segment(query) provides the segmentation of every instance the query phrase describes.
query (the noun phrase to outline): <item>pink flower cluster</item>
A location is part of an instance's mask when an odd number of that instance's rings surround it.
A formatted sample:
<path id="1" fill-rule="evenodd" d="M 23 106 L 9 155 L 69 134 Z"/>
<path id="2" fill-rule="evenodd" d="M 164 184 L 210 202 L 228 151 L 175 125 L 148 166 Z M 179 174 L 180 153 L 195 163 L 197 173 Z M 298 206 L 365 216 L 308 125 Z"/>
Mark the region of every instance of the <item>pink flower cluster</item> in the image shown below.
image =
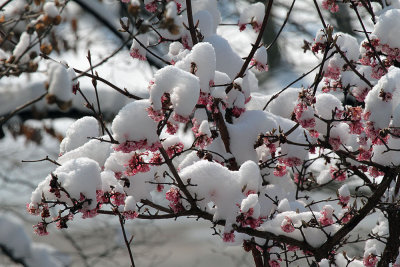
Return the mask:
<path id="1" fill-rule="evenodd" d="M 148 153 L 146 152 L 144 153 L 134 153 L 128 163 L 128 164 L 125 165 L 127 168 L 125 172 L 126 175 L 132 176 L 139 172 L 146 172 L 150 171 L 150 168 L 148 164 L 144 161 L 143 156 L 144 155 L 148 155 Z"/>
<path id="2" fill-rule="evenodd" d="M 286 175 L 287 171 L 286 166 L 284 165 L 277 165 L 274 170 L 273 174 L 276 176 L 281 177 L 285 175 Z"/>
<path id="3" fill-rule="evenodd" d="M 253 218 L 254 209 L 252 208 L 251 208 L 247 211 L 248 212 L 242 213 L 238 216 L 237 216 L 236 220 L 242 227 L 246 227 L 247 226 L 253 228 L 253 229 L 258 227 L 262 224 L 265 217 Z"/>
<path id="4" fill-rule="evenodd" d="M 258 71 L 262 72 L 270 70 L 269 69 L 268 64 L 264 64 L 260 62 L 253 58 L 252 57 L 250 64 L 250 65 L 255 67 Z"/>
<path id="5" fill-rule="evenodd" d="M 287 216 L 284 217 L 286 218 L 282 221 L 281 226 L 281 228 L 284 232 L 289 233 L 293 232 L 295 229 L 292 222 L 291 218 Z"/>
<path id="6" fill-rule="evenodd" d="M 364 266 L 367 267 L 373 267 L 377 264 L 378 260 L 377 256 L 373 254 L 369 254 L 368 256 L 364 256 L 363 261 Z"/>
<path id="7" fill-rule="evenodd" d="M 324 206 L 322 211 L 321 212 L 322 216 L 319 218 L 319 222 L 320 222 L 322 226 L 327 226 L 333 224 L 333 216 L 332 218 L 333 212 L 333 208 L 329 205 L 325 205 L 327 206 Z"/>
<path id="8" fill-rule="evenodd" d="M 137 59 L 144 61 L 146 60 L 146 56 L 140 53 L 140 50 L 138 48 L 134 48 L 130 50 L 130 56 Z"/>
<path id="9" fill-rule="evenodd" d="M 179 142 L 180 143 L 177 143 L 173 145 L 168 147 L 166 150 L 167 153 L 169 158 L 172 158 L 173 156 L 178 154 L 182 152 L 184 148 L 184 147 L 183 143 Z"/>
<path id="10" fill-rule="evenodd" d="M 311 128 L 315 127 L 315 118 L 313 117 L 307 116 L 306 113 L 312 107 L 310 107 L 303 102 L 301 102 L 297 104 L 294 110 L 294 113 L 297 121 L 302 127 L 307 128 Z M 314 114 L 309 114 L 312 115 Z"/>
<path id="11" fill-rule="evenodd" d="M 149 12 L 154 13 L 157 9 L 157 5 L 156 1 L 153 1 L 145 5 L 145 9 Z"/>
<path id="12" fill-rule="evenodd" d="M 347 174 L 346 170 L 340 170 L 335 167 L 331 166 L 330 169 L 330 174 L 332 179 L 338 181 L 343 181 L 347 179 Z"/>
<path id="13" fill-rule="evenodd" d="M 288 167 L 292 167 L 301 165 L 303 161 L 300 159 L 296 157 L 281 157 L 283 158 L 279 158 L 279 162 L 282 164 L 286 165 Z"/>
<path id="14" fill-rule="evenodd" d="M 125 205 L 125 201 L 126 195 L 122 193 L 116 192 L 112 194 L 111 199 L 113 201 L 111 201 L 114 205 L 118 206 Z"/>
<path id="15" fill-rule="evenodd" d="M 280 267 L 280 263 L 277 261 L 282 261 L 282 259 L 278 259 L 280 260 L 269 260 L 268 262 L 269 266 L 274 267 Z"/>
<path id="16" fill-rule="evenodd" d="M 322 5 L 323 8 L 332 12 L 333 13 L 335 13 L 339 11 L 339 7 L 336 2 L 336 0 L 323 0 Z"/>
<path id="17" fill-rule="evenodd" d="M 223 236 L 223 241 L 226 242 L 234 242 L 235 240 L 235 234 L 232 232 L 234 231 L 228 233 L 224 233 Z"/>
<path id="18" fill-rule="evenodd" d="M 41 236 L 44 236 L 50 234 L 47 231 L 47 225 L 45 223 L 41 222 L 39 223 L 38 224 L 33 226 L 34 230 L 35 233 Z"/>
<path id="19" fill-rule="evenodd" d="M 125 141 L 124 143 L 120 144 L 115 147 L 114 148 L 115 151 L 120 151 L 124 153 L 129 153 L 137 150 L 146 149 L 152 151 L 150 152 L 154 152 L 156 151 L 162 146 L 160 142 L 157 142 L 149 145 L 146 139 L 143 140 L 137 141 Z"/>
<path id="20" fill-rule="evenodd" d="M 169 206 L 170 206 L 174 213 L 179 213 L 179 212 L 184 210 L 183 206 L 181 202 L 181 197 L 179 189 L 175 187 L 171 187 L 166 193 L 166 199 L 170 202 Z"/>
<path id="21" fill-rule="evenodd" d="M 133 211 L 125 211 L 124 210 L 123 215 L 125 218 L 126 219 L 133 219 L 137 218 L 139 214 L 137 212 Z"/>

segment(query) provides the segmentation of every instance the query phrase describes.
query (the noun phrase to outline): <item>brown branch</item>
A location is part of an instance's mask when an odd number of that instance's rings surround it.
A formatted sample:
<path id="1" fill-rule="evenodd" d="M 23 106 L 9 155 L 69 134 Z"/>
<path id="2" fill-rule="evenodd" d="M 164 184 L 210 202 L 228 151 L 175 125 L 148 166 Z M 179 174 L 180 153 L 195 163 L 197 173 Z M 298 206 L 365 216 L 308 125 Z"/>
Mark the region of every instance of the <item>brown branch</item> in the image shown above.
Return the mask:
<path id="1" fill-rule="evenodd" d="M 268 20 L 270 16 L 270 12 L 272 7 L 273 1 L 274 0 L 269 0 L 266 9 L 265 14 L 260 31 L 257 38 L 255 43 L 252 46 L 252 48 L 243 65 L 241 69 L 235 78 L 243 77 L 248 66 L 255 53 L 260 46 L 263 34 L 267 25 Z M 226 88 L 225 92 L 228 94 L 233 87 L 233 83 Z"/>
<path id="2" fill-rule="evenodd" d="M 164 148 L 160 147 L 159 150 L 171 172 L 175 180 L 178 184 L 179 188 L 180 188 L 191 205 L 192 209 L 197 209 L 196 201 L 195 200 L 186 187 L 179 175 L 172 161 L 169 157 Z"/>
<path id="3" fill-rule="evenodd" d="M 189 30 L 191 37 L 193 45 L 193 46 L 198 43 L 197 35 L 196 33 L 196 29 L 194 25 L 193 16 L 192 11 L 191 0 L 186 0 L 186 5 L 187 17 L 189 26 Z"/>
<path id="4" fill-rule="evenodd" d="M 125 244 L 128 250 L 131 263 L 131 266 L 134 267 L 135 267 L 134 261 L 132 253 L 130 246 L 130 243 L 128 239 L 127 238 L 125 229 L 124 225 L 124 221 L 123 217 L 119 212 L 118 215 L 121 228 L 122 231 Z"/>
<path id="5" fill-rule="evenodd" d="M 293 1 L 286 15 L 286 17 L 282 25 L 277 34 L 272 42 L 268 45 L 267 50 L 273 45 L 274 45 L 284 28 L 285 27 L 288 20 L 293 9 L 294 5 L 296 1 L 297 0 L 293 0 Z"/>
<path id="6" fill-rule="evenodd" d="M 32 100 L 31 100 L 24 104 L 18 107 L 13 111 L 8 114 L 9 115 L 3 116 L 0 120 L 0 126 L 2 125 L 15 115 L 15 114 L 29 106 L 43 99 L 47 94 L 47 92 L 40 96 Z"/>

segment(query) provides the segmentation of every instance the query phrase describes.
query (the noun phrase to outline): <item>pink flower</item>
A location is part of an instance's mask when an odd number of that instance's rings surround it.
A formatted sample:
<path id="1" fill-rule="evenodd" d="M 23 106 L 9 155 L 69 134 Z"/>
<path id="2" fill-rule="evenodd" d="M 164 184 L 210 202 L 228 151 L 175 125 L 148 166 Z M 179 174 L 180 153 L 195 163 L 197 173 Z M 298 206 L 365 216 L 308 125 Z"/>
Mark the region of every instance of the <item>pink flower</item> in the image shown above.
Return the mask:
<path id="1" fill-rule="evenodd" d="M 120 144 L 115 147 L 114 148 L 115 151 L 120 151 L 124 153 L 129 153 L 133 151 L 143 149 L 147 147 L 147 141 L 145 138 L 144 140 L 136 141 L 125 141 L 124 143 Z"/>
<path id="2" fill-rule="evenodd" d="M 203 149 L 208 145 L 212 143 L 213 139 L 208 137 L 206 134 L 203 134 L 199 133 L 197 134 L 196 135 L 196 139 L 194 145 Z"/>
<path id="3" fill-rule="evenodd" d="M 324 77 L 330 78 L 334 80 L 338 80 L 340 76 L 340 74 L 341 72 L 339 67 L 335 66 L 329 65 L 327 68 L 326 72 L 324 73 Z"/>
<path id="4" fill-rule="evenodd" d="M 41 236 L 44 236 L 50 234 L 47 231 L 47 225 L 42 222 L 38 223 L 38 224 L 33 226 L 34 230 L 35 233 Z"/>
<path id="5" fill-rule="evenodd" d="M 332 147 L 332 149 L 336 151 L 337 149 L 338 151 L 340 147 L 342 143 L 342 142 L 340 138 L 341 137 L 330 137 L 329 140 L 329 142 Z"/>
<path id="6" fill-rule="evenodd" d="M 132 176 L 139 172 L 146 172 L 150 171 L 150 167 L 149 166 L 144 160 L 142 156 L 149 154 L 146 152 L 144 153 L 134 153 L 128 163 L 128 164 L 125 165 L 127 168 L 125 172 L 126 175 Z"/>
<path id="7" fill-rule="evenodd" d="M 160 184 L 157 184 L 157 189 L 156 187 L 157 192 L 162 192 L 164 189 L 164 185 Z"/>
<path id="8" fill-rule="evenodd" d="M 125 201 L 126 195 L 118 192 L 115 192 L 117 193 L 112 194 L 111 199 L 113 204 L 118 206 L 125 205 Z"/>
<path id="9" fill-rule="evenodd" d="M 280 267 L 280 263 L 276 260 L 269 260 L 269 262 L 268 260 L 269 266 L 274 267 Z"/>
<path id="10" fill-rule="evenodd" d="M 166 193 L 166 199 L 170 202 L 169 206 L 170 206 L 174 213 L 177 213 L 184 210 L 183 206 L 181 202 L 181 196 L 178 188 L 174 187 L 171 187 Z"/>
<path id="11" fill-rule="evenodd" d="M 177 124 L 172 123 L 169 121 L 167 121 L 167 125 L 166 123 L 167 128 L 166 132 L 172 135 L 176 134 L 177 130 L 179 129 L 179 125 Z"/>
<path id="12" fill-rule="evenodd" d="M 328 205 L 325 205 L 322 210 L 321 213 L 323 216 L 319 218 L 319 222 L 320 222 L 322 226 L 327 226 L 333 224 L 333 210 L 332 206 Z"/>
<path id="13" fill-rule="evenodd" d="M 379 97 L 383 100 L 381 101 L 388 102 L 391 100 L 392 100 L 393 96 L 392 93 L 388 92 L 385 92 L 382 88 L 379 95 Z"/>
<path id="14" fill-rule="evenodd" d="M 332 12 L 333 13 L 335 13 L 339 11 L 339 7 L 336 2 L 336 0 L 323 0 L 322 5 L 323 8 Z"/>
<path id="15" fill-rule="evenodd" d="M 238 216 L 237 216 L 236 220 L 242 227 L 246 227 L 247 226 L 254 229 L 258 227 L 262 224 L 265 217 L 260 217 L 256 218 L 252 217 L 255 209 L 251 208 L 247 211 L 248 212 L 242 213 Z"/>
<path id="16" fill-rule="evenodd" d="M 371 159 L 372 155 L 372 148 L 371 148 L 368 150 L 367 150 L 362 147 L 360 147 L 359 150 L 359 155 L 357 156 L 357 160 L 363 161 L 367 161 Z"/>
<path id="17" fill-rule="evenodd" d="M 166 153 L 168 154 L 169 158 L 172 158 L 173 156 L 178 154 L 182 152 L 184 148 L 184 147 L 183 143 L 180 142 L 171 146 L 166 149 Z"/>
<path id="18" fill-rule="evenodd" d="M 29 213 L 33 215 L 38 215 L 40 214 L 40 210 L 38 206 L 32 203 L 27 203 L 26 206 L 26 208 L 28 212 Z"/>
<path id="19" fill-rule="evenodd" d="M 314 113 L 312 109 L 305 103 L 303 102 L 301 102 L 297 104 L 294 110 L 297 122 L 303 127 L 306 128 L 311 128 L 315 127 L 315 122 Z"/>
<path id="20" fill-rule="evenodd" d="M 284 232 L 289 233 L 293 232 L 295 229 L 293 225 L 292 221 L 290 217 L 286 216 L 284 220 L 283 220 L 281 224 L 281 228 Z"/>
<path id="21" fill-rule="evenodd" d="M 98 212 L 97 214 L 97 208 L 94 208 L 96 209 L 82 211 L 81 209 L 82 217 L 82 219 L 92 218 L 96 216 L 97 216 Z"/>
<path id="22" fill-rule="evenodd" d="M 146 60 L 146 56 L 140 53 L 140 50 L 138 48 L 134 48 L 130 50 L 130 56 L 137 59 L 144 61 Z"/>
<path id="23" fill-rule="evenodd" d="M 374 267 L 378 261 L 377 256 L 373 254 L 369 254 L 368 256 L 364 256 L 363 262 L 364 266 L 369 267 Z"/>
<path id="24" fill-rule="evenodd" d="M 258 61 L 253 58 L 252 57 L 250 64 L 250 65 L 255 67 L 258 71 L 262 72 L 270 70 L 269 69 L 268 64 L 264 64 Z"/>
<path id="25" fill-rule="evenodd" d="M 358 135 L 362 133 L 364 130 L 363 124 L 359 121 L 351 121 L 349 124 L 350 129 L 350 133 L 353 134 L 358 134 Z"/>
<path id="26" fill-rule="evenodd" d="M 352 215 L 348 210 L 350 209 L 347 206 L 344 210 L 344 212 L 340 218 L 342 223 L 345 224 L 349 222 L 353 216 Z"/>
<path id="27" fill-rule="evenodd" d="M 163 110 L 155 111 L 151 106 L 146 109 L 148 113 L 148 116 L 155 121 L 158 122 L 164 119 L 165 117 L 162 111 Z"/>
<path id="28" fill-rule="evenodd" d="M 178 122 L 187 123 L 189 119 L 188 117 L 185 117 L 175 113 L 174 112 L 173 119 Z"/>
<path id="29" fill-rule="evenodd" d="M 362 88 L 356 87 L 352 90 L 352 94 L 356 99 L 356 100 L 360 102 L 364 102 L 365 99 L 367 95 L 370 90 L 371 89 L 366 88 Z"/>
<path id="30" fill-rule="evenodd" d="M 369 167 L 368 171 L 371 176 L 375 178 L 379 176 L 383 176 L 384 174 L 384 173 L 380 171 L 375 167 Z"/>
<path id="31" fill-rule="evenodd" d="M 287 171 L 286 166 L 282 165 L 277 165 L 274 170 L 274 172 L 273 172 L 275 176 L 281 177 L 285 175 L 286 175 Z"/>
<path id="32" fill-rule="evenodd" d="M 149 164 L 152 165 L 158 165 L 162 164 L 162 158 L 160 153 L 154 153 L 152 158 L 150 159 Z"/>
<path id="33" fill-rule="evenodd" d="M 350 197 L 351 196 L 339 196 L 339 200 L 341 205 L 347 205 L 348 201 L 349 203 Z"/>
<path id="34" fill-rule="evenodd" d="M 145 9 L 149 12 L 154 13 L 157 9 L 157 5 L 156 1 L 153 1 L 145 5 Z"/>
<path id="35" fill-rule="evenodd" d="M 224 233 L 223 236 L 223 241 L 226 242 L 234 242 L 235 240 L 235 233 L 234 235 L 233 231 L 229 233 Z"/>
<path id="36" fill-rule="evenodd" d="M 236 118 L 241 117 L 239 116 L 247 110 L 245 108 L 241 108 L 234 106 L 232 110 L 232 113 Z"/>
<path id="37" fill-rule="evenodd" d="M 332 166 L 330 168 L 330 173 L 331 177 L 333 180 L 342 181 L 346 180 L 347 176 L 347 174 L 346 170 L 340 170 Z"/>
<path id="38" fill-rule="evenodd" d="M 287 167 L 291 167 L 298 166 L 302 164 L 302 160 L 296 157 L 290 157 L 288 158 L 284 157 L 286 158 L 279 158 L 279 162 L 287 166 Z"/>
<path id="39" fill-rule="evenodd" d="M 125 218 L 126 219 L 134 219 L 138 217 L 138 213 L 134 211 L 125 211 L 124 210 L 123 215 Z"/>

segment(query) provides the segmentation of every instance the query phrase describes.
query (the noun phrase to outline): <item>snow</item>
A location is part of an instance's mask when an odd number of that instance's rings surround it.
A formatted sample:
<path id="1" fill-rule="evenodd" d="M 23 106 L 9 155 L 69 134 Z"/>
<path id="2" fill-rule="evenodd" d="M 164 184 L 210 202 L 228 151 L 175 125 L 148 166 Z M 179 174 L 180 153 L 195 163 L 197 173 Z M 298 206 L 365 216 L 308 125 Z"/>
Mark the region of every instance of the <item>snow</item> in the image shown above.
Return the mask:
<path id="1" fill-rule="evenodd" d="M 98 137 L 100 129 L 99 128 L 99 123 L 94 117 L 86 116 L 75 121 L 68 129 L 64 138 L 60 144 L 60 154 L 63 154 L 67 152 L 77 148 L 88 142 L 90 137 Z"/>
<path id="2" fill-rule="evenodd" d="M 39 44 L 38 43 L 32 44 L 38 40 L 38 36 L 37 36 L 36 32 L 30 35 L 26 32 L 23 32 L 20 37 L 18 44 L 14 47 L 13 54 L 18 61 L 18 58 L 21 63 L 26 63 L 29 61 L 30 57 L 29 58 L 30 53 L 35 52 L 37 56 L 38 55 L 40 54 L 39 48 Z M 29 46 L 34 45 L 31 47 Z"/>
<path id="3" fill-rule="evenodd" d="M 250 161 L 243 163 L 239 171 L 231 171 L 217 163 L 210 162 L 205 160 L 201 160 L 181 170 L 179 174 L 182 179 L 186 184 L 190 178 L 190 183 L 198 185 L 193 187 L 187 187 L 192 194 L 196 194 L 200 200 L 198 204 L 201 209 L 209 210 L 207 203 L 211 201 L 215 204 L 216 208 L 212 211 L 214 214 L 213 220 L 225 219 L 227 222 L 225 226 L 225 232 L 230 231 L 232 223 L 235 221 L 236 215 L 239 211 L 239 207 L 235 204 L 240 204 L 245 197 L 245 193 L 251 190 L 257 192 L 259 187 L 260 176 L 258 166 L 254 163 Z M 246 189 L 242 193 L 242 188 Z M 254 197 L 253 195 L 250 199 Z M 250 200 L 249 202 L 254 202 Z"/>
<path id="4" fill-rule="evenodd" d="M 64 103 L 71 101 L 73 97 L 72 88 L 72 82 L 69 74 L 65 66 L 59 63 L 51 62 L 48 66 L 48 74 L 49 78 L 48 83 L 49 83 L 48 92 L 48 96 L 54 96 L 56 100 L 54 101 L 61 107 L 62 104 L 58 104 L 59 102 Z"/>
<path id="5" fill-rule="evenodd" d="M 372 34 L 377 36 L 381 42 L 381 43 L 386 44 L 393 48 L 400 48 L 400 41 L 398 37 L 400 34 L 400 29 L 397 27 L 393 27 L 393 25 L 400 25 L 400 9 L 391 9 L 379 16 L 378 21 L 373 30 Z"/>
<path id="6" fill-rule="evenodd" d="M 126 141 L 136 141 L 147 140 L 147 142 L 151 144 L 159 141 L 156 131 L 157 127 L 157 123 L 149 117 L 148 117 L 146 109 L 150 107 L 150 100 L 139 100 L 130 103 L 121 109 L 117 115 L 114 119 L 111 128 L 113 133 L 113 137 L 119 142 L 122 143 Z"/>
<path id="7" fill-rule="evenodd" d="M 159 111 L 162 107 L 161 98 L 164 93 L 171 93 L 171 101 L 173 105 L 175 114 L 185 117 L 188 117 L 193 111 L 199 97 L 200 89 L 199 78 L 174 66 L 168 66 L 158 70 L 154 76 L 154 83 L 150 89 L 150 100 L 155 111 Z"/>
<path id="8" fill-rule="evenodd" d="M 195 75 L 199 78 L 200 86 L 202 92 L 210 92 L 210 82 L 214 79 L 216 64 L 215 54 L 213 46 L 211 44 L 204 42 L 195 45 L 189 54 L 175 65 L 176 67 L 186 71 L 190 73 L 193 66 L 195 69 Z M 195 67 L 191 64 L 195 63 Z"/>
<path id="9" fill-rule="evenodd" d="M 61 185 L 69 194 L 72 199 L 80 199 L 80 195 L 83 194 L 88 199 L 94 200 L 89 204 L 87 204 L 86 209 L 90 210 L 95 208 L 97 204 L 96 199 L 96 189 L 101 186 L 100 168 L 97 162 L 88 158 L 79 158 L 75 159 L 72 159 L 66 162 L 61 166 L 58 167 L 52 174 L 58 178 L 58 181 Z M 32 194 L 31 199 L 31 204 L 36 205 L 41 202 L 43 194 L 48 200 L 57 200 L 56 196 L 52 193 L 49 192 L 50 186 L 51 175 L 48 175 L 38 186 Z M 63 192 L 58 200 L 64 201 L 70 205 L 72 205 L 72 201 Z"/>
<path id="10" fill-rule="evenodd" d="M 57 17 L 55 16 L 59 15 L 59 13 L 57 8 L 54 3 L 50 2 L 46 2 L 43 6 L 43 10 L 45 14 L 52 18 Z"/>
<path id="11" fill-rule="evenodd" d="M 8 250 L 14 258 L 21 259 L 25 263 L 33 267 L 58 267 L 65 266 L 63 262 L 61 262 L 53 256 L 55 250 L 51 246 L 33 242 L 25 230 L 22 222 L 15 217 L 8 214 L 0 214 L 0 245 Z"/>

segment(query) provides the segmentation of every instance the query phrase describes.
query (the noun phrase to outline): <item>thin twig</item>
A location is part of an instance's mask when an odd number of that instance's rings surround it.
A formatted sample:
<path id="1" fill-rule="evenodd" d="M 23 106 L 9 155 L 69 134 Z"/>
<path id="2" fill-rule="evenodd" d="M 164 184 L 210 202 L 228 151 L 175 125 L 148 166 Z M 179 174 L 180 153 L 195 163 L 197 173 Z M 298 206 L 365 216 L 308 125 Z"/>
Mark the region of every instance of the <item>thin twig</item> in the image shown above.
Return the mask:
<path id="1" fill-rule="evenodd" d="M 29 106 L 43 99 L 47 94 L 47 92 L 40 96 L 18 107 L 13 111 L 7 115 L 1 118 L 0 121 L 0 126 L 2 125 L 15 115 L 15 114 Z"/>

